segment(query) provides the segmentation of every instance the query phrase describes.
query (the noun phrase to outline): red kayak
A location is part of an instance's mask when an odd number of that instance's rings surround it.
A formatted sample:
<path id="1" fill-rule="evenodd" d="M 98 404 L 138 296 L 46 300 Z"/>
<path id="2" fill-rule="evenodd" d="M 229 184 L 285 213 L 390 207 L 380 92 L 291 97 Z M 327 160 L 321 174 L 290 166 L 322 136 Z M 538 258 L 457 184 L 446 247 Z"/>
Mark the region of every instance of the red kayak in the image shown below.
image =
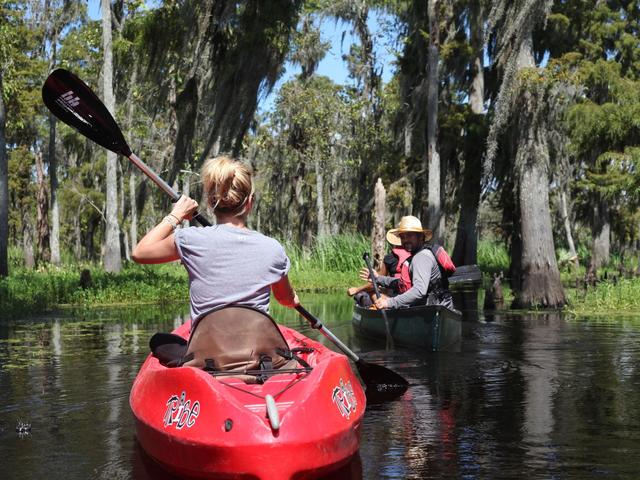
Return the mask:
<path id="1" fill-rule="evenodd" d="M 333 351 L 289 328 L 277 325 L 269 315 L 247 307 L 228 307 L 210 313 L 195 325 L 188 345 L 190 323 L 185 324 L 152 345 L 153 352 L 146 360 L 136 378 L 130 396 L 130 404 L 135 418 L 137 437 L 143 449 L 167 469 L 183 476 L 199 478 L 243 478 L 271 480 L 318 477 L 342 466 L 358 451 L 361 425 L 366 403 L 364 392 L 346 357 Z"/>

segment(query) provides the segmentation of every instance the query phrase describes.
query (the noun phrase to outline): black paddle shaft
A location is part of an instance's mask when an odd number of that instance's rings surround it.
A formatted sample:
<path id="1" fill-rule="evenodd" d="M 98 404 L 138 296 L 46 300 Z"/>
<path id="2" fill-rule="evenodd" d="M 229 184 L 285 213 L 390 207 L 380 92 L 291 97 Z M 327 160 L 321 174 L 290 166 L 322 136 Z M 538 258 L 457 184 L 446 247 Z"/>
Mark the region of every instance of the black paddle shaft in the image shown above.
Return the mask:
<path id="1" fill-rule="evenodd" d="M 395 398 L 401 395 L 407 390 L 409 383 L 402 376 L 383 366 L 366 362 L 361 359 L 352 351 L 325 326 L 322 322 L 300 305 L 295 307 L 298 312 L 310 323 L 313 328 L 317 329 L 328 339 L 333 343 L 346 355 L 354 361 L 361 378 L 366 387 L 366 393 L 368 400 L 376 402 Z"/>
<path id="2" fill-rule="evenodd" d="M 70 126 L 86 137 L 109 150 L 126 157 L 143 173 L 175 201 L 180 197 L 178 193 L 132 152 L 115 120 L 107 108 L 87 84 L 74 74 L 64 69 L 56 69 L 47 78 L 42 88 L 43 102 L 52 113 L 64 123 Z M 212 224 L 198 212 L 193 218 L 203 226 L 209 226 Z"/>
<path id="3" fill-rule="evenodd" d="M 366 251 L 363 254 L 363 260 L 364 260 L 368 270 L 374 290 L 377 299 L 381 298 L 381 295 L 378 286 L 376 277 L 373 269 L 371 263 L 369 255 Z M 385 325 L 386 335 L 387 347 L 393 349 L 394 347 L 393 337 L 392 336 L 388 318 L 385 309 L 380 309 Z"/>

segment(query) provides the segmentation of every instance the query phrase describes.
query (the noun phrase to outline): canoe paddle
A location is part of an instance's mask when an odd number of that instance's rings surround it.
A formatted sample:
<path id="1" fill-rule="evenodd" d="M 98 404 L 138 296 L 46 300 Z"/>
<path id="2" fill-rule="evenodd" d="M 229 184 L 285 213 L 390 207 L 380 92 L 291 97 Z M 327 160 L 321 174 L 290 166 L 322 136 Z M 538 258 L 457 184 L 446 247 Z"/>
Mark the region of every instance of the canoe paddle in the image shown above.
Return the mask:
<path id="1" fill-rule="evenodd" d="M 299 304 L 296 309 L 311 325 L 315 329 L 317 329 L 355 363 L 361 378 L 366 387 L 365 392 L 368 400 L 376 401 L 390 399 L 399 396 L 407 390 L 409 383 L 400 375 L 385 367 L 375 364 L 368 363 L 362 360 L 313 315 Z"/>
<path id="2" fill-rule="evenodd" d="M 132 152 L 114 118 L 103 103 L 86 83 L 74 74 L 64 69 L 56 69 L 48 76 L 42 88 L 42 95 L 44 103 L 51 112 L 60 120 L 94 142 L 115 153 L 126 157 L 146 176 L 175 201 L 180 197 L 178 193 Z M 355 362 L 362 380 L 365 384 L 368 398 L 385 399 L 401 395 L 408 387 L 408 383 L 403 377 L 384 367 L 364 362 L 314 317 L 301 306 L 295 308 L 317 329 Z M 203 226 L 209 226 L 212 224 L 198 212 L 193 218 Z"/>
<path id="3" fill-rule="evenodd" d="M 369 255 L 366 251 L 363 255 L 363 260 L 365 261 L 374 290 L 377 300 L 381 297 L 377 282 L 371 263 Z M 391 333 L 387 314 L 385 309 L 379 309 L 382 315 L 384 320 L 386 332 L 386 349 L 394 349 L 394 345 L 393 340 Z"/>
<path id="4" fill-rule="evenodd" d="M 42 88 L 42 95 L 44 103 L 51 112 L 60 120 L 91 140 L 111 151 L 127 158 L 145 175 L 170 197 L 174 202 L 180 198 L 180 194 L 176 191 L 152 170 L 136 155 L 132 152 L 114 118 L 104 104 L 91 89 L 79 77 L 64 69 L 56 69 L 47 78 Z M 205 217 L 198 213 L 192 218 L 203 226 L 212 225 Z"/>

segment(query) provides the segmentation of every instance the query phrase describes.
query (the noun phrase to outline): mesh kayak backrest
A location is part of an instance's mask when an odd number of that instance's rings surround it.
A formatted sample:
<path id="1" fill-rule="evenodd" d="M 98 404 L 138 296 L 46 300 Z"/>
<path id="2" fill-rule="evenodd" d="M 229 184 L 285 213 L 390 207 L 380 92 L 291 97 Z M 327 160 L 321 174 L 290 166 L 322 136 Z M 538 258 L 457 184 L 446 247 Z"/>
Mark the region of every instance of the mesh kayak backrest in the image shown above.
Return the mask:
<path id="1" fill-rule="evenodd" d="M 233 306 L 216 310 L 201 318 L 197 323 L 189 341 L 187 359 L 193 353 L 193 358 L 183 365 L 202 368 L 212 366 L 218 371 L 232 371 L 259 370 L 261 357 L 270 356 L 273 363 L 273 368 L 280 368 L 289 362 L 276 352 L 276 348 L 289 350 L 287 343 L 273 319 L 263 312 L 247 307 L 237 307 Z"/>

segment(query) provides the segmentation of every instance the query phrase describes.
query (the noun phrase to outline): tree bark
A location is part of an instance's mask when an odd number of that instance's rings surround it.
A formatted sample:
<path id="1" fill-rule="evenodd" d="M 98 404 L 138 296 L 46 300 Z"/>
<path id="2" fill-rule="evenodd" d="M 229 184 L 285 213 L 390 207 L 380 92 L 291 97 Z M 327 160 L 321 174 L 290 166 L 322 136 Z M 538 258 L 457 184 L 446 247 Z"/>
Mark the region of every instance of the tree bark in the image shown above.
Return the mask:
<path id="1" fill-rule="evenodd" d="M 49 210 L 47 186 L 44 177 L 44 164 L 42 156 L 42 152 L 38 149 L 35 154 L 36 164 L 36 173 L 37 191 L 36 198 L 37 210 L 36 229 L 37 235 L 36 258 L 36 263 L 46 262 L 50 261 L 50 237 L 48 218 L 48 210 Z"/>
<path id="2" fill-rule="evenodd" d="M 56 128 L 57 122 L 54 115 L 50 114 L 49 119 L 49 161 L 50 193 L 51 213 L 51 234 L 50 239 L 51 259 L 51 263 L 55 265 L 60 265 L 61 261 L 60 246 L 60 216 L 57 189 L 58 191 L 57 164 L 57 160 L 55 151 L 56 133 Z"/>
<path id="3" fill-rule="evenodd" d="M 51 254 L 51 263 L 55 265 L 59 265 L 61 261 L 60 248 L 60 216 L 57 189 L 58 191 L 58 183 L 57 170 L 58 166 L 56 154 L 56 135 L 57 121 L 55 116 L 49 113 L 49 136 L 48 155 L 50 186 L 51 226 L 50 244 Z M 54 28 L 53 37 L 51 41 L 52 54 L 49 71 L 54 69 L 56 63 L 57 41 L 57 33 Z"/>
<path id="4" fill-rule="evenodd" d="M 549 200 L 549 152 L 543 116 L 537 103 L 544 100 L 533 94 L 525 85 L 520 91 L 517 109 L 518 120 L 513 128 L 516 148 L 514 164 L 517 210 L 519 217 L 519 241 L 521 249 L 512 250 L 512 259 L 515 266 L 515 296 L 513 308 L 527 308 L 539 306 L 550 308 L 561 308 L 566 302 L 555 255 Z M 517 60 L 517 70 L 534 66 L 531 35 L 522 44 Z M 513 254 L 518 254 L 519 258 L 513 260 Z"/>
<path id="5" fill-rule="evenodd" d="M 320 152 L 314 151 L 314 159 L 316 178 L 316 198 L 317 220 L 317 237 L 324 237 L 328 232 L 325 213 L 324 196 L 324 176 L 319 153 Z"/>
<path id="6" fill-rule="evenodd" d="M 74 258 L 79 261 L 82 255 L 82 232 L 80 222 L 80 217 L 82 210 L 82 205 L 81 203 L 75 216 L 74 214 L 72 220 L 72 224 L 74 235 L 74 246 L 73 248 Z"/>
<path id="7" fill-rule="evenodd" d="M 297 171 L 293 179 L 292 188 L 297 209 L 298 231 L 298 240 L 303 246 L 308 247 L 311 245 L 311 237 L 308 226 L 309 222 L 309 209 L 306 200 L 305 178 L 306 172 L 306 167 L 304 162 L 300 162 Z"/>
<path id="8" fill-rule="evenodd" d="M 576 250 L 572 234 L 571 224 L 568 209 L 567 195 L 565 191 L 565 186 L 563 186 L 560 192 L 560 213 L 562 218 L 570 256 L 575 260 L 572 260 L 577 268 L 579 262 L 578 262 Z"/>
<path id="9" fill-rule="evenodd" d="M 130 239 L 132 251 L 137 244 L 138 228 L 138 217 L 136 201 L 136 179 L 135 174 L 131 171 L 129 179 L 130 205 Z"/>
<path id="10" fill-rule="evenodd" d="M 28 269 L 33 269 L 35 266 L 35 257 L 33 245 L 33 230 L 31 221 L 28 215 L 23 218 L 22 227 L 22 231 L 24 266 Z"/>
<path id="11" fill-rule="evenodd" d="M 477 264 L 477 251 L 478 237 L 477 220 L 481 189 L 481 154 L 479 151 L 478 154 L 469 156 L 465 160 L 461 191 L 461 196 L 460 213 L 457 226 L 455 244 L 452 256 L 452 259 L 455 265 L 470 265 Z"/>
<path id="12" fill-rule="evenodd" d="M 372 248 L 374 264 L 374 269 L 379 269 L 382 264 L 386 249 L 385 232 L 386 228 L 386 191 L 381 179 L 379 177 L 374 189 L 374 204 L 373 219 L 372 242 Z"/>
<path id="13" fill-rule="evenodd" d="M 594 213 L 594 218 L 592 230 L 592 236 L 593 240 L 592 247 L 592 251 L 591 266 L 597 269 L 609 262 L 610 248 L 610 216 L 609 209 L 605 201 L 598 199 L 595 204 Z"/>
<path id="14" fill-rule="evenodd" d="M 470 9 L 470 36 L 471 46 L 474 52 L 473 67 L 473 77 L 469 99 L 470 108 L 474 115 L 466 130 L 467 144 L 472 147 L 467 150 L 464 160 L 464 166 L 461 193 L 461 205 L 452 259 L 455 265 L 468 265 L 477 263 L 477 244 L 478 240 L 477 219 L 481 188 L 481 178 L 483 151 L 486 138 L 484 132 L 484 104 L 483 23 L 482 8 L 477 2 L 471 2 Z"/>
<path id="15" fill-rule="evenodd" d="M 6 116 L 4 100 L 2 69 L 0 69 L 0 277 L 5 277 L 9 275 L 8 254 L 8 246 L 9 226 L 8 222 L 9 216 L 8 206 L 9 202 L 8 181 L 8 160 L 7 156 L 5 132 L 6 126 Z"/>
<path id="16" fill-rule="evenodd" d="M 427 125 L 426 129 L 427 153 L 424 164 L 425 169 L 428 173 L 428 206 L 425 220 L 434 233 L 434 238 L 441 243 L 444 232 L 443 225 L 444 219 L 442 215 L 441 202 L 441 168 L 437 142 L 438 89 L 439 51 L 439 21 L 437 13 L 438 5 L 438 0 L 428 0 L 429 38 L 427 61 Z"/>
<path id="17" fill-rule="evenodd" d="M 124 226 L 126 211 L 124 178 L 125 180 L 125 173 L 121 163 L 118 163 L 118 178 L 120 194 L 118 198 L 118 218 L 122 219 L 123 227 L 120 231 L 120 251 L 124 253 L 124 257 L 127 261 L 131 261 L 130 247 L 129 243 L 128 232 Z"/>
<path id="18" fill-rule="evenodd" d="M 186 161 L 189 161 L 193 155 L 192 143 L 195 133 L 195 125 L 197 114 L 198 100 L 198 89 L 197 78 L 194 76 L 188 80 L 182 92 L 177 96 L 175 104 L 175 116 L 177 123 L 177 132 L 173 157 L 169 176 L 167 181 L 171 184 L 175 180 L 180 169 L 184 167 Z"/>
<path id="19" fill-rule="evenodd" d="M 546 141 L 541 137 L 537 143 L 524 146 L 517 153 L 528 158 L 519 160 L 530 164 L 520 172 L 518 193 L 522 246 L 521 269 L 522 287 L 520 292 L 516 292 L 515 306 L 521 308 L 540 306 L 552 308 L 562 307 L 566 302 L 555 255 L 548 193 L 549 173 L 544 161 L 548 161 L 548 151 Z"/>
<path id="20" fill-rule="evenodd" d="M 117 155 L 109 150 L 107 154 L 106 177 L 106 223 L 104 267 L 107 272 L 120 272 L 122 265 L 120 242 L 120 232 L 117 211 L 118 207 L 117 176 Z M 104 56 L 103 71 L 103 93 L 105 105 L 115 118 L 115 99 L 113 91 L 113 62 L 112 39 L 112 16 L 110 0 L 101 0 L 102 20 L 102 40 Z"/>
<path id="21" fill-rule="evenodd" d="M 128 169 L 129 179 L 129 198 L 130 220 L 129 236 L 130 238 L 130 251 L 133 251 L 137 244 L 137 223 L 138 221 L 136 197 L 136 173 L 130 164 Z M 131 134 L 133 128 L 133 122 L 135 102 L 132 93 L 137 84 L 139 67 L 139 63 L 135 63 L 131 77 L 131 81 L 128 93 L 127 104 L 128 102 L 127 119 L 128 129 Z M 124 199 L 124 189 L 122 195 Z"/>

